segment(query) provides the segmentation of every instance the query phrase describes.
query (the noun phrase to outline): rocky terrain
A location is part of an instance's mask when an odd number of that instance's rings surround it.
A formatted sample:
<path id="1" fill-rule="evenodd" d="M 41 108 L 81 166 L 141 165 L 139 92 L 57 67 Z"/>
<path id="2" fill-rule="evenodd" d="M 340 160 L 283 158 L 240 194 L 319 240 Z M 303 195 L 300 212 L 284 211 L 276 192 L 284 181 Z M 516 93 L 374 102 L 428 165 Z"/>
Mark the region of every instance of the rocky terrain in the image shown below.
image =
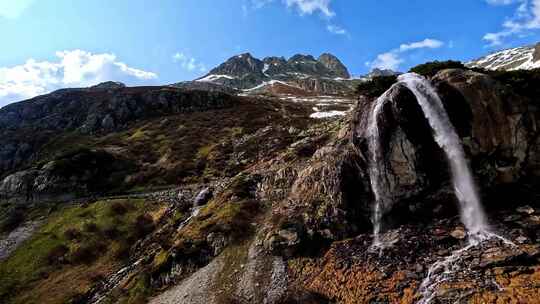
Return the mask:
<path id="1" fill-rule="evenodd" d="M 540 286 L 540 152 L 538 92 L 538 71 L 490 71 L 468 68 L 457 62 L 433 62 L 413 69 L 426 77 L 439 96 L 468 159 L 489 223 L 488 238 L 475 240 L 462 221 L 446 156 L 433 137 L 431 128 L 413 92 L 389 71 L 377 71 L 360 85 L 350 83 L 348 70 L 332 55 L 256 59 L 247 54 L 234 57 L 197 81 L 162 87 L 129 88 L 117 83 L 105 83 L 92 88 L 63 90 L 0 108 L 0 247 L 0 302 L 8 303 L 384 303 L 536 303 Z M 380 237 L 388 247 L 373 248 L 373 208 L 375 200 L 369 167 L 372 163 L 370 118 L 378 104 L 382 105 L 377 120 L 383 158 L 377 172 L 387 181 L 392 202 L 384 212 Z"/>

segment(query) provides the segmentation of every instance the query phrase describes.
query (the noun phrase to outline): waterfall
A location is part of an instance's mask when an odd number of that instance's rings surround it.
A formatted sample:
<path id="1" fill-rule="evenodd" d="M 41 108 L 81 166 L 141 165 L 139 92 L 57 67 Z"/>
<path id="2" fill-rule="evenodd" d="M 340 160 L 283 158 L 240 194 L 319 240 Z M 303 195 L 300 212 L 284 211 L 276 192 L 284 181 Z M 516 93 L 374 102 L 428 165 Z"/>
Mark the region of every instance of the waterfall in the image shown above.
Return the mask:
<path id="1" fill-rule="evenodd" d="M 384 156 L 381 145 L 380 134 L 378 122 L 378 119 L 385 103 L 389 90 L 376 100 L 369 122 L 368 129 L 368 142 L 370 150 L 370 154 L 369 171 L 371 187 L 375 198 L 375 202 L 371 218 L 373 225 L 373 233 L 374 237 L 373 242 L 373 248 L 378 249 L 383 249 L 383 244 L 380 239 L 380 234 L 382 223 L 382 216 L 391 203 L 389 187 L 385 172 L 385 164 Z"/>
<path id="2" fill-rule="evenodd" d="M 459 202 L 461 219 L 470 235 L 478 235 L 487 233 L 487 223 L 466 157 L 459 138 L 444 108 L 441 100 L 434 88 L 425 78 L 413 73 L 408 73 L 398 77 L 399 82 L 407 87 L 414 95 L 433 131 L 435 141 L 443 150 L 447 157 L 451 171 L 454 189 Z M 375 199 L 375 203 L 373 209 L 372 220 L 374 228 L 374 235 L 373 248 L 383 248 L 384 244 L 380 241 L 381 218 L 391 205 L 392 200 L 385 172 L 385 162 L 381 144 L 378 120 L 389 90 L 376 101 L 370 119 L 368 129 L 368 139 L 371 157 L 369 168 L 370 180 Z"/>
<path id="3" fill-rule="evenodd" d="M 487 221 L 474 182 L 461 142 L 435 89 L 428 80 L 417 74 L 409 73 L 398 77 L 399 83 L 407 87 L 415 96 L 427 120 L 433 131 L 434 139 L 447 156 L 451 173 L 454 190 L 459 202 L 461 220 L 468 231 L 468 245 L 453 252 L 447 257 L 437 261 L 430 266 L 426 277 L 422 282 L 419 289 L 421 297 L 419 304 L 429 304 L 437 295 L 437 289 L 441 283 L 450 281 L 455 274 L 468 269 L 463 255 L 472 249 L 481 247 L 485 241 L 492 240 L 501 242 L 502 246 L 517 247 L 512 242 L 496 234 L 489 231 Z M 369 170 L 370 180 L 375 199 L 372 217 L 374 233 L 372 248 L 381 250 L 392 244 L 381 241 L 380 233 L 382 216 L 391 207 L 392 199 L 388 182 L 386 178 L 386 164 L 382 147 L 378 120 L 381 116 L 381 112 L 391 90 L 387 90 L 374 104 L 368 126 L 368 140 L 370 152 L 370 161 Z"/>
<path id="4" fill-rule="evenodd" d="M 460 204 L 460 210 L 461 220 L 467 229 L 469 234 L 476 235 L 486 232 L 488 227 L 486 219 L 474 182 L 460 139 L 455 130 L 443 106 L 442 101 L 429 81 L 416 74 L 410 73 L 399 76 L 398 80 L 409 88 L 415 96 L 433 130 L 434 136 L 437 143 L 444 151 L 448 159 L 452 176 L 452 181 L 456 195 Z"/>

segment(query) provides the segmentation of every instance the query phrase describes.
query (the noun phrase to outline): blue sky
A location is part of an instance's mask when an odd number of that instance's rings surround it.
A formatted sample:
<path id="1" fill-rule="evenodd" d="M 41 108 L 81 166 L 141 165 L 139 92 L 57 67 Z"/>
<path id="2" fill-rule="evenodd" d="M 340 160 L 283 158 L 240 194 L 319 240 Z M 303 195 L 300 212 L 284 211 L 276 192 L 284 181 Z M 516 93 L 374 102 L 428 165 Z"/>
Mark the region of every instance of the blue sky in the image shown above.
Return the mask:
<path id="1" fill-rule="evenodd" d="M 389 67 L 403 71 L 417 64 L 430 60 L 456 59 L 466 61 L 498 49 L 533 43 L 540 40 L 540 0 L 459 0 L 445 1 L 423 0 L 165 0 L 158 1 L 142 0 L 0 0 L 0 36 L 2 40 L 0 62 L 0 106 L 62 87 L 88 86 L 108 79 L 126 82 L 131 85 L 164 84 L 193 79 L 204 74 L 211 68 L 237 53 L 250 52 L 257 57 L 274 55 L 288 57 L 297 53 L 318 55 L 323 52 L 330 52 L 338 56 L 348 67 L 353 75 L 366 74 L 372 67 Z"/>

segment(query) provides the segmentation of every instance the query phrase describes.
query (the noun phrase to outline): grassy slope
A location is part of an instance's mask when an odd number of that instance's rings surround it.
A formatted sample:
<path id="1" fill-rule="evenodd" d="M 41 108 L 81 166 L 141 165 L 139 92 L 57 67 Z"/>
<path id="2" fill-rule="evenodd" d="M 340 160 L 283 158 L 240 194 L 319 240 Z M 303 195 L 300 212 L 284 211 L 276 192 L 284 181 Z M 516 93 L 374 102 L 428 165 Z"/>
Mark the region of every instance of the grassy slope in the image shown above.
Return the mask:
<path id="1" fill-rule="evenodd" d="M 109 274 L 120 266 L 122 262 L 117 253 L 123 246 L 123 242 L 127 242 L 134 224 L 135 219 L 142 214 L 149 213 L 159 208 L 159 205 L 140 199 L 127 201 L 117 201 L 127 206 L 127 213 L 120 215 L 112 212 L 110 206 L 113 201 L 100 201 L 86 207 L 82 206 L 73 206 L 65 207 L 51 215 L 46 222 L 33 237 L 16 250 L 8 259 L 0 263 L 0 298 L 2 303 L 62 303 L 88 290 L 94 282 Z M 83 246 L 90 246 L 95 242 L 100 242 L 104 244 L 105 250 L 91 261 L 82 263 L 73 261 L 73 253 Z M 64 245 L 69 249 L 64 262 L 52 263 L 48 261 L 49 253 L 60 245 Z M 113 239 L 104 236 L 102 231 L 113 226 L 118 230 L 118 236 Z M 69 240 L 65 233 L 69 229 L 75 229 L 81 232 L 81 236 L 74 240 Z M 99 231 L 95 232 L 87 231 L 90 222 L 97 225 Z"/>
<path id="2" fill-rule="evenodd" d="M 291 103 L 245 98 L 232 108 L 165 116 L 137 122 L 130 125 L 124 130 L 105 135 L 88 136 L 73 132 L 59 135 L 40 150 L 38 163 L 42 164 L 72 150 L 82 148 L 105 149 L 116 156 L 136 164 L 136 169 L 127 176 L 124 185 L 118 185 L 118 190 L 142 190 L 186 183 L 199 182 L 210 179 L 234 176 L 260 158 L 268 157 L 290 144 L 294 137 L 286 131 L 291 127 L 301 130 L 316 122 L 308 118 L 310 111 L 308 107 Z M 270 131 L 264 134 L 256 133 L 266 127 L 273 127 Z"/>

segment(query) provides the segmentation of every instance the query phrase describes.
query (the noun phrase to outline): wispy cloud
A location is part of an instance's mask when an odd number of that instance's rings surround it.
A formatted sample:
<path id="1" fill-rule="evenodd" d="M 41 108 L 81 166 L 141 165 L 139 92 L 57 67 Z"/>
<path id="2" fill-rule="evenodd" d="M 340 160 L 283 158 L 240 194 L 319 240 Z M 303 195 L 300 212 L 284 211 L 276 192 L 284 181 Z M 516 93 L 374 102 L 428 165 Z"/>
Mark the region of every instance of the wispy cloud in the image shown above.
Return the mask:
<path id="1" fill-rule="evenodd" d="M 29 59 L 23 64 L 11 67 L 0 67 L 0 106 L 16 101 L 47 93 L 63 87 L 86 87 L 110 80 L 125 82 L 129 84 L 144 84 L 157 78 L 157 74 L 134 68 L 118 60 L 114 54 L 109 53 L 95 54 L 83 50 L 57 51 L 58 61 L 52 62 Z"/>
<path id="2" fill-rule="evenodd" d="M 287 7 L 292 8 L 298 11 L 300 15 L 311 15 L 318 12 L 323 16 L 330 18 L 335 16 L 335 12 L 331 9 L 330 5 L 333 0 L 276 0 L 280 2 L 281 2 L 287 6 Z M 275 0 L 243 0 L 248 1 L 242 4 L 242 11 L 248 11 L 251 9 L 259 9 L 264 7 L 269 4 L 274 2 Z"/>
<path id="3" fill-rule="evenodd" d="M 331 17 L 335 16 L 335 12 L 330 8 L 330 4 L 332 0 L 284 0 L 288 7 L 295 7 L 299 11 L 301 15 L 309 14 L 310 15 L 316 12 L 320 12 L 323 15 L 327 17 Z"/>
<path id="4" fill-rule="evenodd" d="M 406 44 L 401 44 L 399 48 L 399 52 L 403 52 L 422 48 L 429 48 L 434 49 L 442 47 L 445 44 L 441 41 L 437 40 L 428 38 L 418 42 L 414 42 Z"/>
<path id="5" fill-rule="evenodd" d="M 336 15 L 335 11 L 331 8 L 332 0 L 276 0 L 282 3 L 288 8 L 292 9 L 298 12 L 301 16 L 317 14 L 321 16 L 326 22 L 326 28 L 329 33 L 339 35 L 350 37 L 349 32 L 343 27 L 332 22 L 332 21 Z M 244 16 L 248 15 L 250 11 L 260 9 L 275 1 L 273 0 L 243 0 L 248 2 L 245 2 L 241 6 Z"/>
<path id="6" fill-rule="evenodd" d="M 182 68 L 186 70 L 191 72 L 195 71 L 204 72 L 208 69 L 206 67 L 203 63 L 199 62 L 194 58 L 187 55 L 182 52 L 176 52 L 172 57 L 174 62 L 179 63 Z"/>
<path id="7" fill-rule="evenodd" d="M 331 24 L 328 24 L 327 27 L 327 29 L 330 33 L 338 35 L 348 35 L 348 31 L 343 28 L 339 26 Z"/>
<path id="8" fill-rule="evenodd" d="M 487 3 L 493 5 L 508 5 L 517 2 L 519 2 L 519 0 L 486 0 Z"/>
<path id="9" fill-rule="evenodd" d="M 513 16 L 507 18 L 503 23 L 501 31 L 487 33 L 484 35 L 483 40 L 487 41 L 489 46 L 495 47 L 498 46 L 503 45 L 506 39 L 513 36 L 518 36 L 527 35 L 530 31 L 539 30 L 540 28 L 540 0 L 486 0 L 488 4 L 495 5 L 517 5 L 513 15 Z"/>
<path id="10" fill-rule="evenodd" d="M 387 52 L 377 55 L 376 59 L 372 61 L 366 63 L 366 65 L 372 68 L 398 70 L 400 65 L 405 61 L 401 55 L 404 53 L 419 49 L 436 49 L 442 47 L 444 44 L 444 42 L 434 39 L 429 39 L 429 38 L 421 41 L 402 44 L 397 48 Z"/>

